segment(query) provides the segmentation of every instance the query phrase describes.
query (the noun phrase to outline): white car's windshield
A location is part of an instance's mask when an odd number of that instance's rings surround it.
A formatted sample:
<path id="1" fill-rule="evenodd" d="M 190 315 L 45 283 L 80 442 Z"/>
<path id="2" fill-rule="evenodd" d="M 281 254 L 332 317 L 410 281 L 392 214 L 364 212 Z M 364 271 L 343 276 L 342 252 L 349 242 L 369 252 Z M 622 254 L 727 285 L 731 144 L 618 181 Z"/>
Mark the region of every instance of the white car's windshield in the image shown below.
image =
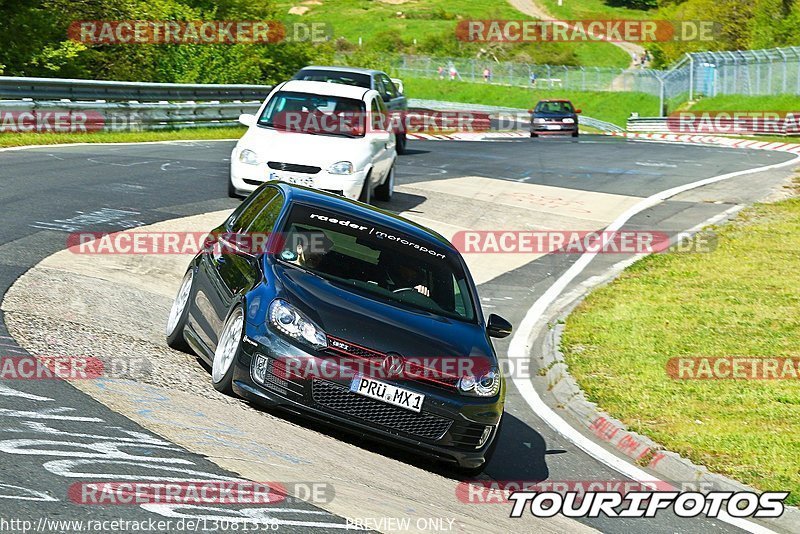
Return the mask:
<path id="1" fill-rule="evenodd" d="M 331 135 L 340 135 L 350 137 L 363 137 L 365 130 L 365 106 L 363 101 L 349 98 L 296 92 L 280 91 L 274 95 L 265 108 L 258 121 L 258 125 L 299 133 Z"/>

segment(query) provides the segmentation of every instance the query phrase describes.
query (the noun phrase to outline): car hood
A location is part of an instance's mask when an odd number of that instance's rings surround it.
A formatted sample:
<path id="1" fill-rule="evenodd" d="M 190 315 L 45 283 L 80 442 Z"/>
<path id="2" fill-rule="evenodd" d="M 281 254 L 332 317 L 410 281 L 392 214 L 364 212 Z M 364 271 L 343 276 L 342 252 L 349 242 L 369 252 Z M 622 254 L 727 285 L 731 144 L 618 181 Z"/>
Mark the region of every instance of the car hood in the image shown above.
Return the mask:
<path id="1" fill-rule="evenodd" d="M 251 128 L 240 140 L 237 146 L 255 151 L 262 160 L 276 161 L 292 163 L 315 164 L 325 168 L 333 163 L 344 160 L 349 160 L 358 166 L 359 161 L 352 160 L 363 160 L 367 152 L 368 139 L 339 136 L 287 132 L 261 127 Z"/>
<path id="2" fill-rule="evenodd" d="M 406 357 L 415 358 L 447 357 L 458 358 L 473 356 L 489 358 L 494 363 L 494 355 L 485 333 L 478 324 L 468 323 L 424 312 L 396 306 L 338 286 L 334 283 L 299 269 L 273 264 L 279 285 L 276 289 L 278 295 L 297 307 L 325 331 L 328 335 L 381 352 L 396 352 Z"/>

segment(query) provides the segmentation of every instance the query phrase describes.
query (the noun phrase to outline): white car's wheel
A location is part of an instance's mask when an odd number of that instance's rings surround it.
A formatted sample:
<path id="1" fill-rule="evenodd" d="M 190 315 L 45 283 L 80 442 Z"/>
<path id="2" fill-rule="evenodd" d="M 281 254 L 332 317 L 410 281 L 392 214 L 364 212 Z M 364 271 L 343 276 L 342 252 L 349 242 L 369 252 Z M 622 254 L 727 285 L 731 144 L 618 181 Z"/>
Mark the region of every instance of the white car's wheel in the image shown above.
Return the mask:
<path id="1" fill-rule="evenodd" d="M 395 177 L 395 164 L 393 164 L 387 176 L 384 181 L 384 183 L 375 188 L 375 199 L 382 201 L 390 201 L 392 197 L 393 193 Z"/>

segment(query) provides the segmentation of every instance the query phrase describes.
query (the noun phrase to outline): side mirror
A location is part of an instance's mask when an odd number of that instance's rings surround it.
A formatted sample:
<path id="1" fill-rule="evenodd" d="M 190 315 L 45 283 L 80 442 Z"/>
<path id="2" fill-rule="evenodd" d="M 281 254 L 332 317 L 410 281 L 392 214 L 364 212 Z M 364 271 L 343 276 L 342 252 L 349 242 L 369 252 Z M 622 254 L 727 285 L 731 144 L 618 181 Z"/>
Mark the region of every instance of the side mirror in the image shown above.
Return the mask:
<path id="1" fill-rule="evenodd" d="M 253 126 L 256 122 L 256 116 L 252 114 L 241 114 L 238 118 L 238 122 L 247 127 Z"/>
<path id="2" fill-rule="evenodd" d="M 529 109 L 526 111 L 530 114 L 533 114 L 534 110 L 533 112 L 533 109 Z"/>
<path id="3" fill-rule="evenodd" d="M 582 113 L 582 110 L 581 109 L 577 109 L 575 110 L 576 114 L 578 114 Z"/>
<path id="4" fill-rule="evenodd" d="M 487 332 L 490 337 L 499 338 L 504 338 L 510 335 L 513 329 L 512 325 L 505 319 L 495 314 L 490 314 L 488 318 L 487 327 Z"/>
<path id="5" fill-rule="evenodd" d="M 392 97 L 388 94 L 384 94 L 383 93 L 382 98 L 384 102 L 388 102 L 391 101 Z"/>

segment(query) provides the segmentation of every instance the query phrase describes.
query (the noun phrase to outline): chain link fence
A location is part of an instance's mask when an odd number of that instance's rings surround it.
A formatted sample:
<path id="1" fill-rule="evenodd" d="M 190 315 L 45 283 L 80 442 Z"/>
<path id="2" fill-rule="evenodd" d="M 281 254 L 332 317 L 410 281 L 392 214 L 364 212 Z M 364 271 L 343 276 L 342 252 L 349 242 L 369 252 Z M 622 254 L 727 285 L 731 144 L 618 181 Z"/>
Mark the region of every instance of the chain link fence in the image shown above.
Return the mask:
<path id="1" fill-rule="evenodd" d="M 627 91 L 659 94 L 658 72 L 650 69 L 631 69 L 528 64 L 512 62 L 497 62 L 485 59 L 444 57 L 403 56 L 392 61 L 392 69 L 401 77 L 452 79 L 473 82 L 486 82 L 505 85 L 533 87 L 540 89 L 560 89 L 580 91 Z M 485 69 L 490 70 L 487 80 Z"/>
<path id="2" fill-rule="evenodd" d="M 668 69 L 582 67 L 503 62 L 473 58 L 402 56 L 391 61 L 392 70 L 399 76 L 487 83 L 550 90 L 583 91 L 609 91 L 640 92 L 660 97 L 662 113 L 666 113 L 666 102 L 679 103 L 702 96 L 707 97 L 727 94 L 752 95 L 800 94 L 800 46 L 759 50 L 689 53 Z"/>

